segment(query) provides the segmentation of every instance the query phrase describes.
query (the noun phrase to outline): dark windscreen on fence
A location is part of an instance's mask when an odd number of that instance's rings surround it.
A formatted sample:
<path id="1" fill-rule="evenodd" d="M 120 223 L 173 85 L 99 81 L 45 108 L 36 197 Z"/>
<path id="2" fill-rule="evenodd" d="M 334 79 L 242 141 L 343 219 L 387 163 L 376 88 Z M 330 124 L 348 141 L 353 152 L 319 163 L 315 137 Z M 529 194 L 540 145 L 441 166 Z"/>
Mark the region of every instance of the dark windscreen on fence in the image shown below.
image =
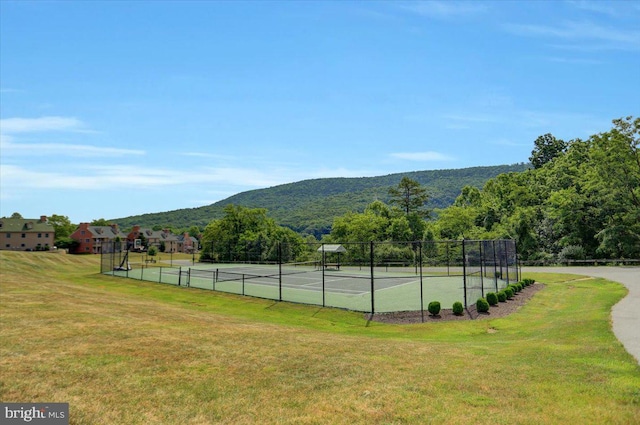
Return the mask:
<path id="1" fill-rule="evenodd" d="M 446 309 L 458 301 L 469 307 L 488 292 L 495 292 L 519 280 L 519 274 L 516 248 L 514 240 L 415 241 L 319 243 L 290 244 L 280 243 L 267 245 L 264 241 L 245 242 L 233 245 L 213 242 L 204 243 L 199 262 L 178 267 L 160 262 L 152 264 L 142 258 L 131 262 L 123 243 L 103 245 L 101 264 L 102 273 L 186 287 L 194 287 L 276 300 L 340 308 L 371 313 L 380 313 L 404 311 L 424 311 L 430 301 L 439 301 Z"/>

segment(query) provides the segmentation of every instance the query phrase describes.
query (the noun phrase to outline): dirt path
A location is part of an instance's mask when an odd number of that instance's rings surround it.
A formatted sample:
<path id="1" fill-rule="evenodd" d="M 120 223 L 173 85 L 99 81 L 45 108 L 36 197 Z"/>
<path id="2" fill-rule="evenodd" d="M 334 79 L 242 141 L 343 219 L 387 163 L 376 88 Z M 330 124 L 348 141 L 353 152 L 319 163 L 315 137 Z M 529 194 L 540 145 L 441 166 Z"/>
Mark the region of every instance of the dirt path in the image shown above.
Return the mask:
<path id="1" fill-rule="evenodd" d="M 629 353 L 633 355 L 640 364 L 640 267 L 523 267 L 523 272 L 541 272 L 573 274 L 600 277 L 623 284 L 629 289 L 629 294 L 612 308 L 612 327 L 615 335 Z"/>

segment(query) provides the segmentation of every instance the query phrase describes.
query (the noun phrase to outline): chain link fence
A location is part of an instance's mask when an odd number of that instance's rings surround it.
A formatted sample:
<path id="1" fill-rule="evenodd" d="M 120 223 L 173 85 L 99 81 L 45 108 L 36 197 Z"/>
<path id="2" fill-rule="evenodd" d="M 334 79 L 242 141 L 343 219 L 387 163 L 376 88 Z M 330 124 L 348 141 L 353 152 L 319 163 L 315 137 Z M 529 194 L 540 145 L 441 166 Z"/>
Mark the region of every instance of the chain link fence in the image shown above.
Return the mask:
<path id="1" fill-rule="evenodd" d="M 236 244 L 209 242 L 198 263 L 174 261 L 169 264 L 144 261 L 131 261 L 125 244 L 115 242 L 103 248 L 101 262 L 101 273 L 186 287 L 192 287 L 276 300 L 340 308 L 374 314 L 404 311 L 425 311 L 430 301 L 439 301 L 444 308 L 450 308 L 457 300 L 467 307 L 474 306 L 478 298 L 485 296 L 487 292 L 497 292 L 520 278 L 516 247 L 514 240 L 461 240 L 451 241 L 309 243 L 292 245 L 284 243 L 268 244 L 264 241 L 246 241 Z"/>

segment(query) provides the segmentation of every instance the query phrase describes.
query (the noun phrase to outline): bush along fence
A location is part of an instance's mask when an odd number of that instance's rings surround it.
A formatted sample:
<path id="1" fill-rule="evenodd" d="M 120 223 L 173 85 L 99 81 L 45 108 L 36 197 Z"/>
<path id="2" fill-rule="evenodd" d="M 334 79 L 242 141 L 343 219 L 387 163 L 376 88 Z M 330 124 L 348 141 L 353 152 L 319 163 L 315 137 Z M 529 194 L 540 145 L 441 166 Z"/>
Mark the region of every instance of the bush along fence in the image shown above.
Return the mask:
<path id="1" fill-rule="evenodd" d="M 497 292 L 488 292 L 485 297 L 478 298 L 476 302 L 476 311 L 479 313 L 489 313 L 491 307 L 495 307 L 501 302 L 506 302 L 511 299 L 525 288 L 534 284 L 536 280 L 528 278 L 515 283 L 509 284 L 503 289 Z"/>
<path id="2" fill-rule="evenodd" d="M 520 272 L 514 240 L 475 240 L 398 242 L 286 243 L 259 240 L 237 243 L 209 241 L 204 243 L 199 262 L 181 267 L 173 266 L 161 262 L 133 261 L 124 244 L 114 243 L 102 248 L 101 273 L 187 287 L 194 287 L 276 300 L 342 308 L 371 314 L 404 311 L 427 311 L 429 302 L 436 301 L 447 307 L 459 302 L 464 307 L 475 306 L 478 299 L 492 293 L 496 294 L 519 281 Z"/>

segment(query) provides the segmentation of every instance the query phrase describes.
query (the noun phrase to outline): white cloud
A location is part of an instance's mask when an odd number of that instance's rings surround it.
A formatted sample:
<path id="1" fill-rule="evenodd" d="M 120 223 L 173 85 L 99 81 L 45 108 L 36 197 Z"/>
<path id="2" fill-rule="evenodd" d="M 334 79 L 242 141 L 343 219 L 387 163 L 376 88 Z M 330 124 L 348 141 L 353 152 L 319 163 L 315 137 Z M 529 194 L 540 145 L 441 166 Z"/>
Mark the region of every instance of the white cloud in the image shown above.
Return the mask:
<path id="1" fill-rule="evenodd" d="M 124 190 L 130 192 L 145 188 L 158 188 L 170 186 L 191 185 L 228 185 L 246 187 L 265 187 L 285 183 L 284 177 L 274 178 L 278 173 L 241 168 L 227 168 L 181 169 L 140 167 L 133 165 L 101 165 L 82 168 L 67 167 L 64 172 L 46 172 L 34 170 L 20 166 L 3 164 L 0 168 L 0 175 L 2 179 L 4 189 L 13 188 L 90 190 Z"/>
<path id="2" fill-rule="evenodd" d="M 615 18 L 624 17 L 629 11 L 633 11 L 633 2 L 619 1 L 615 2 L 593 1 L 587 1 L 581 0 L 579 1 L 568 1 L 567 3 L 579 10 L 589 12 L 593 12 Z"/>
<path id="3" fill-rule="evenodd" d="M 596 49 L 630 49 L 635 50 L 640 49 L 640 31 L 621 28 L 614 28 L 606 27 L 590 22 L 567 21 L 559 25 L 550 26 L 530 24 L 506 24 L 504 27 L 507 31 L 517 35 L 525 36 L 553 38 L 568 41 L 581 43 L 574 46 L 580 48 L 584 48 L 586 43 Z M 571 47 L 566 45 L 561 47 Z"/>
<path id="4" fill-rule="evenodd" d="M 109 147 L 102 147 L 85 144 L 57 143 L 48 143 L 40 141 L 36 143 L 23 142 L 23 134 L 30 133 L 64 132 L 81 133 L 95 133 L 95 131 L 88 130 L 83 122 L 73 117 L 48 116 L 39 118 L 9 118 L 0 120 L 0 147 L 4 156 L 16 156 L 27 155 L 31 157 L 38 156 L 93 157 L 140 155 L 144 155 L 146 151 L 140 150 Z M 44 136 L 38 135 L 38 139 L 43 140 Z"/>
<path id="5" fill-rule="evenodd" d="M 404 9 L 418 14 L 424 16 L 442 19 L 464 16 L 473 15 L 483 12 L 487 10 L 487 5 L 474 2 L 444 1 L 421 1 L 419 2 L 410 2 L 406 3 L 401 6 Z"/>
<path id="6" fill-rule="evenodd" d="M 496 115 L 482 114 L 467 114 L 459 115 L 453 114 L 449 114 L 442 117 L 448 120 L 455 122 L 464 123 L 495 123 L 500 122 L 503 120 Z"/>
<path id="7" fill-rule="evenodd" d="M 552 62 L 569 64 L 588 65 L 596 65 L 603 64 L 602 60 L 590 59 L 576 58 L 554 57 L 546 57 L 542 59 Z"/>
<path id="8" fill-rule="evenodd" d="M 10 88 L 0 88 L 0 93 L 21 93 L 24 91 L 22 90 Z"/>
<path id="9" fill-rule="evenodd" d="M 228 160 L 236 160 L 239 158 L 229 155 L 225 155 L 215 154 L 203 152 L 180 152 L 179 155 L 190 157 L 201 158 L 205 158 L 230 161 Z"/>
<path id="10" fill-rule="evenodd" d="M 105 147 L 100 147 L 89 145 L 63 144 L 61 143 L 15 143 L 15 138 L 5 135 L 0 135 L 0 145 L 4 156 L 13 155 L 44 156 L 55 156 L 88 157 L 120 156 L 133 155 L 144 155 L 146 151 L 138 150 Z"/>
<path id="11" fill-rule="evenodd" d="M 37 132 L 58 131 L 84 131 L 84 124 L 76 118 L 70 117 L 49 116 L 38 118 L 14 118 L 0 119 L 0 131 L 11 134 L 14 133 Z"/>
<path id="12" fill-rule="evenodd" d="M 56 167 L 56 171 L 45 171 L 22 165 L 9 165 L 3 164 L 0 168 L 0 175 L 4 194 L 32 189 L 60 190 L 64 192 L 83 190 L 98 191 L 120 191 L 129 195 L 144 189 L 153 190 L 173 187 L 198 188 L 206 192 L 221 191 L 231 194 L 246 190 L 269 187 L 310 178 L 337 177 L 357 177 L 377 175 L 371 171 L 339 169 L 321 169 L 315 170 L 288 168 L 209 167 L 191 168 L 177 168 L 128 165 L 126 164 Z"/>
<path id="13" fill-rule="evenodd" d="M 393 153 L 390 155 L 394 158 L 403 160 L 414 161 L 426 162 L 435 161 L 450 161 L 455 159 L 451 157 L 437 152 L 431 151 L 427 151 L 423 152 L 407 152 Z"/>

